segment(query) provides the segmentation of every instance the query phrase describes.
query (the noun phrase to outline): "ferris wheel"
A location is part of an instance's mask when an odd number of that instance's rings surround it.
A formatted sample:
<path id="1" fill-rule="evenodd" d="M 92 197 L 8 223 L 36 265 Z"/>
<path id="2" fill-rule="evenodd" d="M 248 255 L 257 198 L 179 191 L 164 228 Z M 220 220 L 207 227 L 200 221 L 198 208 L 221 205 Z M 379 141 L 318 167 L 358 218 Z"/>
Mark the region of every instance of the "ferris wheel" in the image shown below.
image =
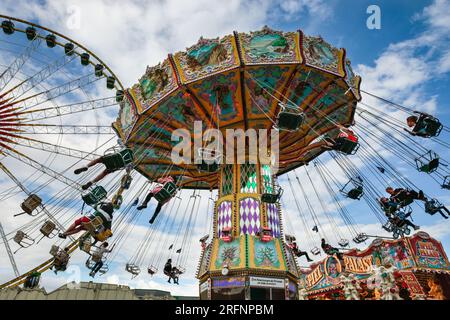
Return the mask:
<path id="1" fill-rule="evenodd" d="M 79 199 L 81 180 L 72 175 L 72 166 L 79 162 L 92 160 L 116 143 L 115 133 L 111 126 L 119 104 L 123 97 L 123 87 L 120 81 L 109 67 L 91 51 L 79 43 L 57 32 L 30 22 L 6 16 L 0 15 L 1 22 L 0 39 L 0 162 L 2 189 L 0 193 L 0 201 L 6 204 L 21 199 L 20 204 L 14 213 L 16 229 L 2 231 L 2 241 L 6 244 L 15 242 L 18 249 L 26 248 L 38 242 L 43 238 L 53 238 L 59 230 L 65 230 L 63 225 L 73 214 L 67 208 Z M 12 250 L 7 246 L 11 258 Z"/>

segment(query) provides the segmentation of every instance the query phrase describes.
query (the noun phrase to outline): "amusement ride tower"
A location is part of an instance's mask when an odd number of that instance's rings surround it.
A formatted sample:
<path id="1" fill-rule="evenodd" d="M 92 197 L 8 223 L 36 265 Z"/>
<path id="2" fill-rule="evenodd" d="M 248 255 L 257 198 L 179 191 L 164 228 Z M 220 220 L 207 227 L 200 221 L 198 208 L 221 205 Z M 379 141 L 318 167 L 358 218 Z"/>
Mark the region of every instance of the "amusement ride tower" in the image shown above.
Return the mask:
<path id="1" fill-rule="evenodd" d="M 151 181 L 169 175 L 176 178 L 176 185 L 180 188 L 219 190 L 212 218 L 214 223 L 213 234 L 202 239 L 202 250 L 197 276 L 200 282 L 200 298 L 205 299 L 297 299 L 299 271 L 294 253 L 284 232 L 280 199 L 282 192 L 277 183 L 278 176 L 307 163 L 327 150 L 326 141 L 337 137 L 344 128 L 352 125 L 356 104 L 360 99 L 359 87 L 360 78 L 354 75 L 343 49 L 334 48 L 320 37 L 305 36 L 302 32 L 279 32 L 266 27 L 259 31 L 248 33 L 237 33 L 214 39 L 200 39 L 198 43 L 184 51 L 172 55 L 156 66 L 148 68 L 140 81 L 125 92 L 118 119 L 113 125 L 121 140 L 134 151 L 136 169 Z M 244 150 L 245 160 L 241 162 L 237 160 L 238 144 L 226 139 L 227 129 L 240 130 L 246 134 L 251 128 L 257 132 L 257 138 L 264 138 L 269 142 L 275 130 L 279 139 L 265 151 L 266 158 L 275 158 L 277 162 L 263 161 L 252 149 L 256 143 L 258 152 L 264 147 L 247 136 Z M 211 152 L 208 146 L 195 144 L 195 121 L 201 121 L 203 133 L 208 129 L 218 129 L 225 138 L 224 146 L 233 145 L 234 156 L 227 155 L 227 149 Z M 178 128 L 190 131 L 193 144 L 186 163 L 174 163 L 170 153 L 179 142 L 171 136 Z M 195 163 L 194 158 L 199 154 L 218 159 L 218 163 Z"/>

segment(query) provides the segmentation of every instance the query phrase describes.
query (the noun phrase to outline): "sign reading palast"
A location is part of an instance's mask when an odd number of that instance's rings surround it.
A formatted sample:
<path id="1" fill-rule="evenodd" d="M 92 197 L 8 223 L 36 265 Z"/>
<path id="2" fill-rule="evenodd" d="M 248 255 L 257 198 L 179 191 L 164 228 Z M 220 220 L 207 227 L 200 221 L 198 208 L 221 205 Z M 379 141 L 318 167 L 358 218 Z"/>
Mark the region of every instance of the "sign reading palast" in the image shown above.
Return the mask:
<path id="1" fill-rule="evenodd" d="M 368 256 L 361 257 L 353 256 L 344 256 L 344 266 L 346 271 L 356 273 L 363 273 L 361 274 L 370 273 L 372 270 L 373 263 L 373 259 L 372 255 Z"/>

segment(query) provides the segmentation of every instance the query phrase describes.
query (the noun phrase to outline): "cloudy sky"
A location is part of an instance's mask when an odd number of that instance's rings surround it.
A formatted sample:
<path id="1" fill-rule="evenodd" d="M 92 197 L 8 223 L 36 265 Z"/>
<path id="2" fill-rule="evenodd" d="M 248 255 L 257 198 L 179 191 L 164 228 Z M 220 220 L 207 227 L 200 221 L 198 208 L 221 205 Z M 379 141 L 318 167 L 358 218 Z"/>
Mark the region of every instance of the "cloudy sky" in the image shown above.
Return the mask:
<path id="1" fill-rule="evenodd" d="M 431 112 L 439 116 L 444 123 L 449 123 L 450 21 L 450 0 L 419 1 L 399 0 L 392 1 L 340 0 L 295 0 L 273 1 L 267 0 L 231 1 L 201 0 L 118 1 L 112 0 L 45 1 L 3 0 L 0 6 L 1 13 L 39 23 L 77 40 L 95 53 L 111 67 L 126 87 L 132 86 L 143 73 L 147 65 L 155 65 L 170 53 L 182 50 L 196 42 L 200 36 L 208 38 L 226 35 L 235 30 L 247 32 L 260 29 L 265 25 L 285 31 L 301 29 L 308 34 L 321 36 L 336 47 L 345 47 L 355 71 L 363 77 L 363 89 L 416 109 Z M 148 234 L 147 216 L 143 215 L 130 222 L 130 231 L 108 273 L 97 280 L 130 285 L 134 287 L 168 290 L 177 295 L 196 295 L 197 283 L 193 276 L 197 264 L 199 248 L 198 240 L 209 228 L 204 222 L 207 218 L 208 194 L 202 193 L 199 217 L 190 234 L 192 241 L 190 255 L 182 260 L 187 268 L 187 274 L 176 287 L 167 284 L 164 277 L 156 276 L 152 279 L 144 272 L 133 280 L 124 270 L 124 264 L 132 258 L 147 234 L 153 240 L 141 265 L 165 260 L 168 256 L 159 247 L 179 240 L 175 231 L 162 233 L 165 221 L 176 230 L 179 223 L 168 216 L 171 208 L 167 207 L 167 220 L 161 219 L 161 227 L 152 234 Z M 81 252 L 74 255 L 72 268 L 68 273 L 56 275 L 49 273 L 43 277 L 43 285 L 50 290 L 72 280 L 88 280 L 87 273 L 83 265 L 85 257 Z M 416 223 L 444 243 L 445 249 L 450 250 L 449 225 L 438 216 L 431 217 L 419 211 L 414 217 Z M 345 203 L 355 219 L 359 229 L 369 234 L 383 234 L 377 221 L 365 205 Z M 19 251 L 16 258 L 20 271 L 24 272 L 45 258 L 52 241 L 44 239 L 37 248 Z M 445 203 L 450 203 L 450 197 L 429 177 L 413 173 L 393 157 L 395 167 L 412 179 L 420 179 L 420 187 Z M 295 207 L 286 206 L 287 230 L 301 238 L 304 227 L 299 220 Z M 367 8 L 375 3 L 381 10 L 381 29 L 370 30 L 365 23 L 368 18 Z M 0 283 L 13 276 L 4 249 L 0 247 Z M 15 221 L 7 211 L 1 219 L 7 232 L 26 222 L 26 216 Z M 15 209 L 22 196 L 18 195 L 3 201 L 10 212 Z M 450 150 L 431 145 L 442 157 L 448 159 Z M 82 139 L 70 139 L 65 142 L 73 147 L 87 144 Z M 365 95 L 363 102 L 377 107 L 380 102 Z M 98 117 L 104 122 L 110 121 L 115 115 L 105 112 Z M 1 176 L 0 192 L 11 186 Z M 292 193 L 285 192 L 284 203 L 292 203 Z M 334 233 L 333 226 L 323 223 L 324 232 Z M 336 213 L 336 224 L 345 232 L 345 227 Z M 55 165 L 62 169 L 72 164 L 59 162 Z M 58 187 L 50 185 L 50 193 L 58 191 Z M 182 197 L 188 198 L 191 193 L 185 192 Z M 185 200 L 181 205 L 189 209 Z M 24 178 L 30 173 L 21 172 Z M 311 238 L 304 243 L 313 242 Z"/>

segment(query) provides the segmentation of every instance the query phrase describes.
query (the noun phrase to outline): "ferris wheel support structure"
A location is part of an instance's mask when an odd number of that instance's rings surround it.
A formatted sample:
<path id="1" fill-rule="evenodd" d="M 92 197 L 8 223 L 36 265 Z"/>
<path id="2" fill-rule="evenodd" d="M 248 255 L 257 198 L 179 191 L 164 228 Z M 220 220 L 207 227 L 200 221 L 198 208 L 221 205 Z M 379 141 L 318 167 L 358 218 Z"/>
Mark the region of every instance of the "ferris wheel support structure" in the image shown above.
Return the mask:
<path id="1" fill-rule="evenodd" d="M 2 225 L 0 221 L 0 234 L 2 238 L 5 245 L 6 250 L 10 261 L 16 276 L 17 277 L 21 276 L 19 271 L 16 263 L 11 249 L 8 242 Z"/>

